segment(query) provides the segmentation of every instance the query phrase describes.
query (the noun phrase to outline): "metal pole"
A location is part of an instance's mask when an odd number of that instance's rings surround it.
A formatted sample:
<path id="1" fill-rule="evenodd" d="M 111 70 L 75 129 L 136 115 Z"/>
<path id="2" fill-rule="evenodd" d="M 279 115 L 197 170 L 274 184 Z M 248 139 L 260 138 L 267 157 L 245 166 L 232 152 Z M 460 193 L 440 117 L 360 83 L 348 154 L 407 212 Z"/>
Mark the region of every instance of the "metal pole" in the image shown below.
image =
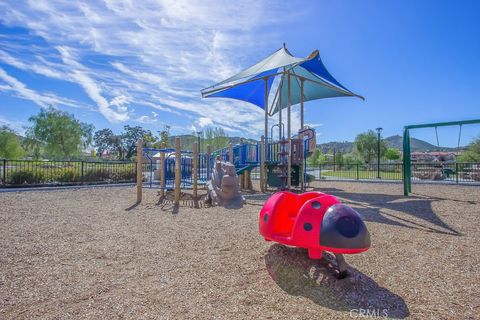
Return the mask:
<path id="1" fill-rule="evenodd" d="M 81 182 L 85 181 L 84 180 L 84 162 L 82 159 L 81 164 Z"/>
<path id="2" fill-rule="evenodd" d="M 380 172 L 380 149 L 381 131 L 384 129 L 380 127 L 378 128 L 376 128 L 377 134 L 377 178 L 380 179 L 381 179 Z"/>
<path id="3" fill-rule="evenodd" d="M 2 181 L 3 185 L 6 185 L 6 164 L 7 160 L 5 159 L 3 159 L 3 170 Z"/>
<path id="4" fill-rule="evenodd" d="M 287 126 L 288 148 L 288 154 L 287 175 L 287 186 L 290 190 L 291 186 L 291 164 L 292 166 L 291 159 L 292 154 L 291 127 L 291 88 L 290 73 L 288 73 L 287 76 Z"/>
<path id="5" fill-rule="evenodd" d="M 404 189 L 404 195 L 408 197 L 409 191 L 409 183 L 411 178 L 410 175 L 410 143 L 409 130 L 408 128 L 404 128 L 403 139 L 403 167 Z"/>
<path id="6" fill-rule="evenodd" d="M 459 163 L 455 162 L 455 168 L 456 180 L 456 184 L 458 184 L 459 180 L 458 168 L 459 170 L 458 164 Z"/>
<path id="7" fill-rule="evenodd" d="M 264 79 L 264 101 L 265 117 L 264 138 L 264 147 L 263 145 L 264 153 L 264 157 L 261 159 L 265 162 L 265 157 L 267 153 L 268 139 L 268 77 L 267 77 L 265 78 Z M 261 179 L 261 185 L 265 186 L 266 184 L 266 172 L 265 163 L 261 166 L 261 171 L 264 171 L 263 178 L 264 180 Z"/>
<path id="8" fill-rule="evenodd" d="M 306 167 L 304 165 L 304 160 L 306 157 L 305 150 L 306 152 L 305 144 L 303 141 L 303 134 L 300 134 L 299 137 L 301 139 L 302 143 L 303 150 L 302 151 L 302 160 L 300 166 L 299 175 L 300 173 L 300 179 L 301 191 L 304 191 L 304 187 L 305 173 L 304 171 Z M 300 82 L 300 130 L 302 131 L 304 127 L 304 103 L 303 99 L 304 87 L 304 81 L 303 78 Z"/>
<path id="9" fill-rule="evenodd" d="M 260 188 L 261 192 L 264 192 L 265 190 L 265 185 L 263 181 L 266 180 L 265 177 L 264 166 L 265 168 L 265 147 L 264 149 L 265 141 L 263 136 L 261 137 L 260 148 Z"/>

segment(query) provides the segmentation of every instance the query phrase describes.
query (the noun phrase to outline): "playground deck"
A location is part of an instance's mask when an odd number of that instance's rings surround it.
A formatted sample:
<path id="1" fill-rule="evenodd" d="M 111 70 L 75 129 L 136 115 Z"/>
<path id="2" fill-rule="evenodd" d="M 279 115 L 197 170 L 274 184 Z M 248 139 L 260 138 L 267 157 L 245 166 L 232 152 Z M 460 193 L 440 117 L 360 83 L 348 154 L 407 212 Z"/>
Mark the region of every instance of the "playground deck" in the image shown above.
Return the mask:
<path id="1" fill-rule="evenodd" d="M 246 195 L 248 203 L 243 209 L 230 211 L 220 208 L 193 208 L 195 202 L 186 194 L 177 208 L 168 199 L 160 201 L 155 189 L 145 189 L 143 202 L 136 207 L 134 187 L 100 188 L 73 190 L 17 192 L 1 194 L 0 229 L 0 318 L 150 318 L 179 319 L 202 318 L 238 319 L 253 318 L 349 319 L 362 309 L 383 313 L 384 308 L 390 317 L 420 319 L 443 318 L 472 319 L 478 316 L 480 290 L 476 279 L 480 279 L 480 233 L 480 200 L 478 187 L 431 185 L 415 185 L 415 195 L 404 199 L 401 184 L 332 182 L 321 181 L 314 188 L 336 195 L 359 211 L 365 218 L 372 237 L 372 249 L 363 254 L 346 257 L 351 266 L 349 279 L 338 281 L 328 264 L 309 261 L 305 251 L 281 246 L 266 242 L 258 235 L 257 222 L 258 213 L 267 195 L 257 193 Z"/>

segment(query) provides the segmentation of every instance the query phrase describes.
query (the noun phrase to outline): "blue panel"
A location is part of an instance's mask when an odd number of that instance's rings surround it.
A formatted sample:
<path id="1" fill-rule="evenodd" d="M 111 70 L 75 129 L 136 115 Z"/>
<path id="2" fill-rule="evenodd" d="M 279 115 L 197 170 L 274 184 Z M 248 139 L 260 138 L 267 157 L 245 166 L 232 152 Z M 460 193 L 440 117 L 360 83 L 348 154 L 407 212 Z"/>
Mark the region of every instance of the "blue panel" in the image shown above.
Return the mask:
<path id="1" fill-rule="evenodd" d="M 313 73 L 317 75 L 331 83 L 336 85 L 345 90 L 350 91 L 340 84 L 328 71 L 324 65 L 319 55 L 317 57 L 310 60 L 308 60 L 300 64 L 300 66 Z"/>
<path id="2" fill-rule="evenodd" d="M 219 97 L 235 99 L 248 102 L 258 106 L 263 109 L 265 108 L 265 98 L 264 81 L 260 79 L 269 75 L 275 74 L 277 71 L 277 69 L 274 69 L 261 73 L 249 79 L 259 79 L 259 80 L 237 85 L 228 89 L 211 94 L 206 97 Z M 268 80 L 268 92 L 270 92 L 271 87 L 275 77 L 271 76 Z"/>

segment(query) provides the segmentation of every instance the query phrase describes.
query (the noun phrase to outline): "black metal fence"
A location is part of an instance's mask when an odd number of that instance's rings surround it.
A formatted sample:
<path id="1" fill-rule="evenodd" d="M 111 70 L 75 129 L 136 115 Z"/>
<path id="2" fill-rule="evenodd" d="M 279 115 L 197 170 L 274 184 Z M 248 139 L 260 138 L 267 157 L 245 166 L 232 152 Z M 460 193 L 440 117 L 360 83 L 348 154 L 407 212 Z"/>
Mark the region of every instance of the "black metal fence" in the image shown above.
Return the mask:
<path id="1" fill-rule="evenodd" d="M 306 172 L 312 180 L 375 180 L 402 181 L 403 177 L 403 163 L 399 162 L 393 163 L 381 163 L 379 167 L 377 164 L 364 164 L 360 163 L 352 164 L 340 164 L 326 163 L 318 165 L 307 165 Z M 480 184 L 480 163 L 455 163 L 435 162 L 425 163 L 412 163 L 412 182 L 431 181 L 441 181 L 457 183 L 465 183 Z"/>
<path id="2" fill-rule="evenodd" d="M 130 162 L 65 161 L 4 160 L 0 161 L 0 187 L 44 186 L 55 185 L 69 185 L 107 183 L 124 183 L 136 181 L 136 162 Z M 307 165 L 306 170 L 308 180 L 368 180 L 403 181 L 403 163 L 381 163 L 379 167 L 375 164 L 340 164 L 326 163 L 318 165 Z M 431 181 L 447 182 L 462 184 L 480 184 L 480 163 L 457 163 L 434 162 L 430 163 L 412 163 L 412 182 Z M 208 179 L 207 158 L 203 153 L 200 157 L 199 174 L 198 179 L 204 183 Z M 145 172 L 150 172 L 150 175 L 155 174 L 154 170 L 148 170 L 148 165 L 144 164 L 144 179 L 148 184 L 149 178 Z M 191 177 L 191 170 L 181 170 L 189 176 L 182 177 L 182 182 L 186 183 Z M 252 172 L 252 178 L 257 179 L 260 171 L 256 167 Z"/>
<path id="3" fill-rule="evenodd" d="M 81 161 L 45 161 L 23 160 L 10 160 L 2 159 L 1 162 L 0 175 L 1 187 L 37 186 L 82 184 L 105 183 L 113 183 L 134 182 L 136 178 L 136 163 L 132 162 L 103 162 Z"/>

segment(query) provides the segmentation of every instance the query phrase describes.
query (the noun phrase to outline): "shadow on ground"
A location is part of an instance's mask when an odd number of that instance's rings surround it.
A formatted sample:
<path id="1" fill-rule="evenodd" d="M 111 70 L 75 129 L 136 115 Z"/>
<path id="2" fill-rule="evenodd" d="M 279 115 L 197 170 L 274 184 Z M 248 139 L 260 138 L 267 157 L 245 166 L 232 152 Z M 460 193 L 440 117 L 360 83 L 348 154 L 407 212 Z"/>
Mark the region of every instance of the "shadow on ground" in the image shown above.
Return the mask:
<path id="1" fill-rule="evenodd" d="M 408 197 L 400 195 L 375 194 L 371 193 L 352 193 L 341 190 L 326 190 L 323 188 L 314 188 L 315 191 L 327 192 L 337 197 L 341 198 L 343 202 L 351 206 L 360 213 L 361 213 L 365 220 L 375 222 L 415 229 L 425 231 L 457 236 L 461 236 L 462 234 L 444 222 L 432 209 L 432 203 L 436 201 L 443 201 L 443 199 L 412 195 Z M 406 214 L 407 216 L 402 216 L 390 211 L 395 211 Z M 427 223 L 419 222 L 418 218 L 422 220 Z M 410 219 L 408 216 L 414 217 L 418 219 Z"/>
<path id="2" fill-rule="evenodd" d="M 335 310 L 349 312 L 354 309 L 358 310 L 362 309 L 381 317 L 398 318 L 402 319 L 409 316 L 409 310 L 404 300 L 399 296 L 380 286 L 372 279 L 350 265 L 348 269 L 349 277 L 338 281 L 335 271 L 335 259 L 330 255 L 325 254 L 326 258 L 319 260 L 310 260 L 305 249 L 287 247 L 279 244 L 273 244 L 265 256 L 266 267 L 271 277 L 282 290 L 291 295 L 306 297 L 317 304 Z"/>

